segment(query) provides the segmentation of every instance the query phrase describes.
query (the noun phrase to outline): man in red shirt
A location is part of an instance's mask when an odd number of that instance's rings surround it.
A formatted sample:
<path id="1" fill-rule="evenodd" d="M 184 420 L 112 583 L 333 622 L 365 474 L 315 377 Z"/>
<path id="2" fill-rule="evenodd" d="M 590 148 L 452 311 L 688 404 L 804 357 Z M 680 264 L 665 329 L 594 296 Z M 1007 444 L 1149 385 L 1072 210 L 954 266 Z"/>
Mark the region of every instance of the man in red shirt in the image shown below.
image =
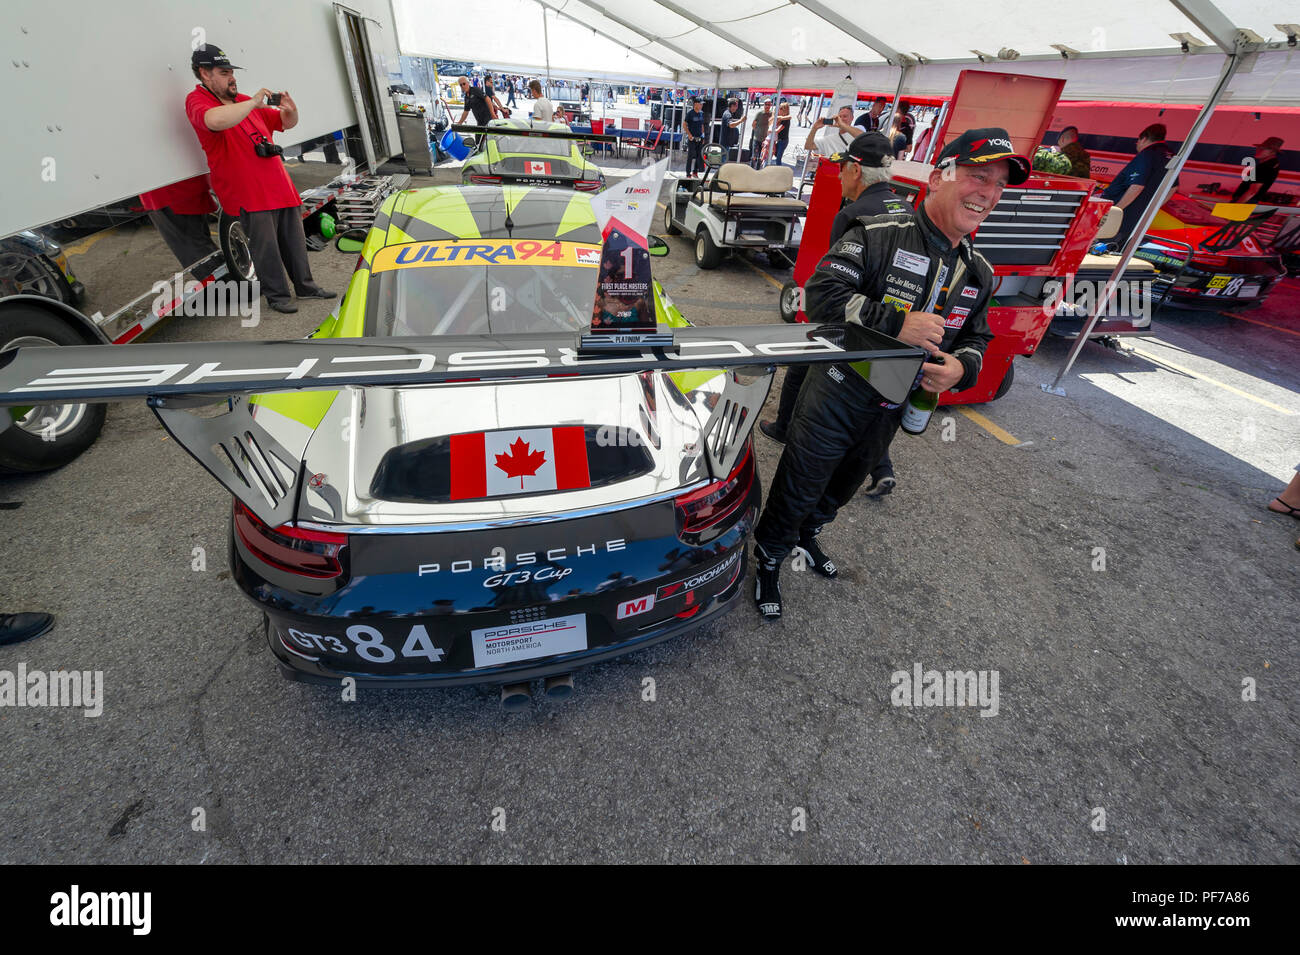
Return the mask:
<path id="1" fill-rule="evenodd" d="M 263 87 L 252 97 L 238 93 L 233 66 L 220 48 L 207 43 L 192 53 L 192 69 L 199 83 L 186 99 L 186 113 L 206 154 L 214 190 L 225 213 L 238 216 L 247 235 L 257 277 L 271 309 L 281 312 L 296 312 L 285 277 L 286 269 L 299 298 L 334 298 L 335 294 L 321 289 L 312 278 L 308 262 L 298 194 L 271 139 L 272 133 L 291 129 L 298 121 L 297 106 L 287 92 L 280 93 L 279 107 L 265 105 L 271 92 Z"/>
<path id="2" fill-rule="evenodd" d="M 204 174 L 165 187 L 140 194 L 140 201 L 160 235 L 178 260 L 183 269 L 204 261 L 219 251 L 210 234 L 207 215 L 218 208 L 212 198 L 208 174 Z M 196 280 L 203 281 L 212 274 L 214 264 L 209 263 L 191 273 Z"/>

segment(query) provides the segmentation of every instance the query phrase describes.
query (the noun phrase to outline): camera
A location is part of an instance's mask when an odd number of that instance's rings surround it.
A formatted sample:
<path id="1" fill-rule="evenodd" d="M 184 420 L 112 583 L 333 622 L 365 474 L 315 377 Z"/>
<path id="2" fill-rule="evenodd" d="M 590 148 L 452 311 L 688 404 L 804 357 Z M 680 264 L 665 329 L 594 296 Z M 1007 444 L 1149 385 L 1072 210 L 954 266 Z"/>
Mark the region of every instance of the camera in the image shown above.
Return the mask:
<path id="1" fill-rule="evenodd" d="M 827 117 L 822 119 L 822 124 L 826 126 L 832 126 L 836 124 L 836 118 L 832 117 Z"/>
<path id="2" fill-rule="evenodd" d="M 277 92 L 273 93 L 269 93 L 266 99 L 266 105 L 274 107 L 278 107 L 281 102 L 281 93 Z"/>
<path id="3" fill-rule="evenodd" d="M 255 143 L 255 151 L 256 155 L 262 158 L 274 158 L 282 155 L 283 149 L 281 146 L 273 142 L 263 139 Z"/>

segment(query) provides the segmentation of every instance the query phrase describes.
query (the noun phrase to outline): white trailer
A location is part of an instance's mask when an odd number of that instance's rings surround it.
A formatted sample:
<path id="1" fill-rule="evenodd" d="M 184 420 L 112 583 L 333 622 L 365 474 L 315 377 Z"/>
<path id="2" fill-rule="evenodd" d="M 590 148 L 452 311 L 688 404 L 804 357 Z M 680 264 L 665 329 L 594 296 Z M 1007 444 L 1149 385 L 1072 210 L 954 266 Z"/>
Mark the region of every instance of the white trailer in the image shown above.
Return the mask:
<path id="1" fill-rule="evenodd" d="M 299 107 L 300 124 L 276 139 L 291 157 L 307 144 L 355 130 L 354 153 L 373 169 L 400 149 L 396 117 L 387 94 L 388 75 L 398 58 L 397 33 L 389 0 L 278 0 L 233 0 L 217 5 L 189 0 L 125 0 L 117 5 L 78 0 L 57 4 L 27 0 L 8 0 L 0 10 L 0 68 L 4 77 L 6 139 L 0 151 L 0 238 L 57 222 L 208 172 L 206 158 L 184 113 L 184 99 L 196 84 L 190 65 L 191 50 L 204 43 L 218 44 L 238 67 L 241 92 L 289 89 Z M 94 442 L 105 418 L 103 406 L 41 406 L 0 411 L 0 473 L 38 471 L 66 464 Z M 20 346 L 128 341 L 144 330 L 129 319 L 134 302 L 108 317 L 88 318 L 68 304 L 31 294 L 0 298 L 0 354 Z M 241 272 L 237 209 L 222 217 L 220 238 L 230 271 Z"/>

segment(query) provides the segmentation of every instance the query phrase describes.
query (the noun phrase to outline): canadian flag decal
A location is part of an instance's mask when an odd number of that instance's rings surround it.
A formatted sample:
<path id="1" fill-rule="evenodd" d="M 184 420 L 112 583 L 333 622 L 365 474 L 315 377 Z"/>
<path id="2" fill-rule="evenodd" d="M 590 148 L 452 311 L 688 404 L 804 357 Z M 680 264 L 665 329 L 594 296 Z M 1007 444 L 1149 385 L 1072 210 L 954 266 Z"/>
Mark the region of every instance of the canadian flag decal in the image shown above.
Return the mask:
<path id="1" fill-rule="evenodd" d="M 451 499 L 460 500 L 514 494 L 590 487 L 584 428 L 580 426 L 495 431 L 455 435 L 450 438 L 451 460 Z"/>
<path id="2" fill-rule="evenodd" d="M 551 172 L 551 163 L 547 161 L 525 160 L 526 172 L 533 175 L 549 175 Z"/>

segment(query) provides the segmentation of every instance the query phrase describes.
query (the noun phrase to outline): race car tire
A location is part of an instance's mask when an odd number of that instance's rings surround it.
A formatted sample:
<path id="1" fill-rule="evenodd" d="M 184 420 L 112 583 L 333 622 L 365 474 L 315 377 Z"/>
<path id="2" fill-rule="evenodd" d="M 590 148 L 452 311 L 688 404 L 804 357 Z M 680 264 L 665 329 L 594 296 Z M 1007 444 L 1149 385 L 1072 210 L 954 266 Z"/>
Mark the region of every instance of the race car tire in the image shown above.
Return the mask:
<path id="1" fill-rule="evenodd" d="M 996 400 L 1002 397 L 1009 391 L 1014 379 L 1014 360 L 1008 364 L 1006 372 L 992 399 L 989 400 Z"/>
<path id="2" fill-rule="evenodd" d="M 106 416 L 106 406 L 102 404 L 50 405 L 29 408 L 0 408 L 0 414 L 13 415 L 13 423 L 0 432 L 0 474 L 34 473 L 58 468 L 72 461 L 92 445 L 102 429 Z M 84 337 L 64 321 L 44 310 L 21 303 L 12 303 L 0 309 L 0 353 L 19 347 L 56 346 L 73 346 L 86 343 Z"/>
<path id="3" fill-rule="evenodd" d="M 800 297 L 801 289 L 795 282 L 791 281 L 785 283 L 781 288 L 778 305 L 781 319 L 787 323 L 796 323 L 798 314 L 798 301 Z"/>
<path id="4" fill-rule="evenodd" d="M 697 233 L 695 248 L 695 256 L 698 268 L 709 270 L 716 269 L 722 259 L 722 251 L 714 242 L 707 228 L 702 226 Z"/>
<path id="5" fill-rule="evenodd" d="M 256 278 L 256 271 L 252 260 L 248 237 L 238 217 L 232 217 L 222 211 L 219 221 L 220 246 L 231 278 L 238 281 L 251 281 Z"/>
<path id="6" fill-rule="evenodd" d="M 677 235 L 681 234 L 681 230 L 673 223 L 672 209 L 672 205 L 666 205 L 664 216 L 664 230 L 669 235 Z"/>

